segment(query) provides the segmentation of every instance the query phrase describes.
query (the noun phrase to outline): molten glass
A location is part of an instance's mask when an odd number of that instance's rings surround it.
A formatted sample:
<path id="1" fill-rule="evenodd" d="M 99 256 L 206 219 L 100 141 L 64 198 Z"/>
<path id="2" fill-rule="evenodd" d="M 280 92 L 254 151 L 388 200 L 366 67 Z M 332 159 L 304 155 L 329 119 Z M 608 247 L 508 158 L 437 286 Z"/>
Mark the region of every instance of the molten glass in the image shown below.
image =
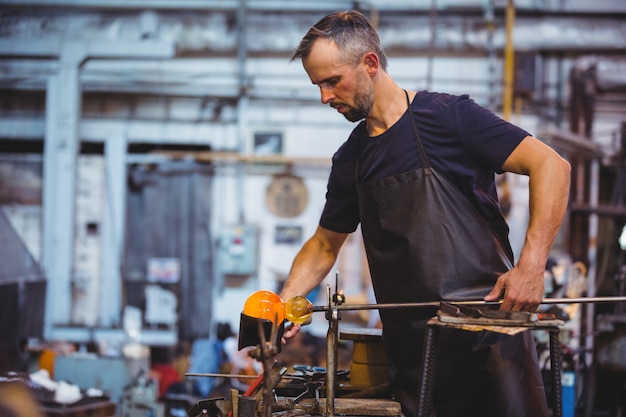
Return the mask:
<path id="1" fill-rule="evenodd" d="M 298 296 L 291 298 L 285 302 L 285 315 L 287 319 L 291 322 L 295 324 L 303 324 L 308 321 L 311 316 L 313 312 L 313 305 L 306 297 L 302 296 Z"/>
<path id="2" fill-rule="evenodd" d="M 243 313 L 244 314 L 250 317 L 272 321 L 277 326 L 281 324 L 285 318 L 285 308 L 282 299 L 274 292 L 266 290 L 259 290 L 249 296 L 244 304 Z"/>

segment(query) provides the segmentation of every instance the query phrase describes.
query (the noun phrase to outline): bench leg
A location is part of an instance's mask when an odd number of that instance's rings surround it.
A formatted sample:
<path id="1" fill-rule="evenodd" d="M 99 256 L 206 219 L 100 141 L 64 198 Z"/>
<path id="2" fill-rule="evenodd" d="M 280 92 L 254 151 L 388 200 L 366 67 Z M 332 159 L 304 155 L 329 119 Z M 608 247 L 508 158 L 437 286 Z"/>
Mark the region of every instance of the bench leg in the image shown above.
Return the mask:
<path id="1" fill-rule="evenodd" d="M 552 417 L 562 417 L 562 401 L 561 392 L 562 388 L 561 381 L 561 360 L 559 336 L 559 328 L 549 330 L 550 336 L 550 355 L 552 379 L 553 402 L 552 409 Z"/>
<path id="2" fill-rule="evenodd" d="M 435 352 L 436 348 L 436 341 L 438 330 L 437 326 L 427 326 L 424 342 L 424 346 L 422 360 L 422 371 L 419 390 L 417 417 L 430 417 L 432 413 L 432 384 L 436 358 Z"/>

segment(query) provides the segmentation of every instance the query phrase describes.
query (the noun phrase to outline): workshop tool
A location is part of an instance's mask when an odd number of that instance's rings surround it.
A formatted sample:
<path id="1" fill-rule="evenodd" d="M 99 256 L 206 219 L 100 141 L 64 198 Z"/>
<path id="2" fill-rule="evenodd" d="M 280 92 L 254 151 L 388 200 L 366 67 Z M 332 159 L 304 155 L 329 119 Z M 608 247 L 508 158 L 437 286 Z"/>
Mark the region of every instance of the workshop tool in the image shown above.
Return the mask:
<path id="1" fill-rule="evenodd" d="M 345 298 L 336 281 L 334 295 L 327 285 L 327 305 L 314 306 L 310 302 L 301 300 L 289 307 L 290 299 L 284 304 L 285 314 L 292 323 L 305 323 L 313 313 L 323 311 L 328 322 L 328 330 L 326 340 L 327 354 L 325 380 L 326 395 L 325 416 L 330 417 L 335 416 L 335 391 L 337 387 L 338 323 L 341 318 L 341 311 L 384 309 L 423 308 L 438 308 L 438 312 L 443 313 L 447 320 L 460 319 L 464 321 L 478 320 L 482 323 L 489 319 L 492 324 L 503 326 L 518 325 L 533 328 L 540 327 L 550 331 L 552 369 L 560 373 L 560 354 L 554 346 L 558 346 L 558 332 L 552 330 L 557 329 L 560 322 L 551 314 L 520 312 L 510 312 L 497 310 L 503 301 L 488 302 L 483 300 L 439 301 L 408 303 L 376 304 L 345 304 Z M 259 376 L 248 376 L 221 374 L 185 374 L 189 376 L 244 377 L 255 378 L 252 391 L 258 391 L 262 385 L 263 408 L 265 417 L 271 416 L 273 402 L 272 391 L 281 378 L 295 378 L 290 375 L 284 375 L 284 370 L 280 375 L 271 377 L 271 369 L 275 366 L 274 358 L 279 351 L 279 343 L 284 327 L 284 320 L 280 321 L 275 313 L 273 320 L 267 319 L 249 321 L 253 317 L 242 315 L 250 326 L 258 325 L 257 349 L 252 356 L 263 363 L 264 372 Z M 626 301 L 626 296 L 608 297 L 559 298 L 546 298 L 539 304 L 617 303 Z M 306 390 L 294 399 L 285 400 L 280 406 L 297 414 L 295 406 L 299 403 L 316 408 L 314 403 L 318 402 L 320 385 L 315 387 L 316 399 L 306 398 L 311 395 L 312 386 L 305 386 Z M 424 355 L 433 355 L 434 334 L 426 334 Z M 555 402 L 560 407 L 560 378 L 553 378 L 553 384 L 559 384 L 558 388 L 553 386 L 554 395 L 559 397 Z M 277 310 L 277 304 L 272 304 L 268 311 Z M 421 405 L 428 410 L 429 404 L 427 400 Z M 422 395 L 427 399 L 429 394 L 427 389 Z M 250 398 L 246 395 L 238 397 L 241 404 L 241 398 Z M 270 377 L 270 384 L 264 383 Z M 555 416 L 560 415 L 557 408 Z M 422 387 L 427 388 L 425 382 Z M 429 373 L 422 375 L 428 377 Z"/>
<path id="2" fill-rule="evenodd" d="M 240 350 L 248 346 L 258 346 L 262 343 L 261 338 L 261 332 L 265 341 L 271 339 L 272 332 L 275 327 L 278 334 L 278 340 L 282 339 L 282 334 L 284 330 L 285 317 L 284 304 L 282 300 L 276 293 L 266 290 L 259 290 L 250 295 L 246 300 L 243 310 L 240 316 L 240 321 L 238 343 L 238 349 Z M 280 343 L 274 347 L 279 353 L 281 348 Z M 261 327 L 262 331 L 257 329 Z"/>
<path id="3" fill-rule="evenodd" d="M 272 412 L 272 405 L 274 401 L 273 390 L 276 385 L 281 379 L 286 369 L 283 369 L 277 373 L 272 372 L 276 364 L 275 357 L 280 351 L 279 347 L 282 333 L 281 329 L 284 320 L 280 320 L 281 327 L 279 324 L 278 314 L 275 314 L 269 338 L 266 337 L 266 333 L 262 323 L 258 323 L 258 333 L 260 342 L 256 349 L 250 352 L 251 356 L 263 364 L 263 379 L 262 400 L 264 415 L 266 417 L 270 417 Z"/>
<path id="4" fill-rule="evenodd" d="M 329 285 L 327 285 L 327 302 L 326 319 L 329 324 L 326 341 L 327 341 L 327 356 L 326 393 L 326 416 L 331 417 L 335 415 L 335 394 L 337 371 L 338 341 L 339 340 L 338 331 L 338 323 L 341 318 L 339 310 L 335 307 L 341 306 L 345 302 L 345 298 L 342 292 L 338 290 L 338 274 L 336 274 L 335 287 L 335 293 L 331 297 L 331 290 Z M 331 308 L 333 304 L 335 308 Z"/>
<path id="5" fill-rule="evenodd" d="M 440 327 L 451 327 L 463 330 L 477 331 L 484 330 L 498 331 L 499 328 L 530 330 L 544 330 L 549 332 L 550 340 L 550 358 L 552 377 L 552 392 L 553 396 L 552 411 L 552 417 L 562 417 L 561 380 L 561 362 L 559 336 L 560 328 L 565 322 L 550 314 L 539 314 L 527 312 L 512 312 L 464 306 L 458 306 L 448 303 L 442 302 L 436 316 L 427 322 L 422 359 L 421 380 L 420 378 L 417 417 L 430 417 L 432 413 L 432 382 L 435 371 L 436 353 L 435 347 Z"/>
<path id="6" fill-rule="evenodd" d="M 469 323 L 469 319 L 480 319 L 485 324 L 492 324 L 496 325 L 500 324 L 510 326 L 524 326 L 533 325 L 540 321 L 551 320 L 555 320 L 556 316 L 553 314 L 530 312 L 520 311 L 515 312 L 509 311 L 504 311 L 492 308 L 492 306 L 482 307 L 478 307 L 462 305 L 455 305 L 451 303 L 441 302 L 438 314 L 440 320 L 445 321 L 449 318 L 462 317 L 465 323 Z M 455 321 L 451 319 L 447 321 Z"/>
<path id="7" fill-rule="evenodd" d="M 207 377 L 226 378 L 249 379 L 256 379 L 260 377 L 257 375 L 234 374 L 216 373 L 185 373 L 185 377 Z"/>
<path id="8" fill-rule="evenodd" d="M 187 417 L 220 417 L 225 415 L 226 403 L 225 398 L 222 397 L 218 398 L 204 399 L 199 401 L 190 408 L 187 412 Z"/>
<path id="9" fill-rule="evenodd" d="M 442 302 L 446 302 L 458 306 L 499 306 L 503 301 L 498 301 L 490 302 L 482 300 L 463 300 L 459 301 L 449 300 L 436 301 L 405 303 L 357 304 L 347 304 L 330 306 L 326 305 L 312 306 L 312 312 L 325 312 L 334 309 L 340 311 L 387 309 L 418 308 L 435 307 L 439 307 Z M 600 303 L 611 303 L 626 302 L 626 296 L 607 296 L 603 297 L 591 297 L 569 298 L 545 298 L 540 303 L 541 305 L 562 304 L 577 304 Z"/>
<path id="10" fill-rule="evenodd" d="M 257 392 L 257 391 L 262 385 L 264 377 L 264 373 L 260 373 L 253 382 L 246 390 L 244 393 L 244 396 L 248 396 L 252 395 Z"/>
<path id="11" fill-rule="evenodd" d="M 337 290 L 337 280 L 335 285 L 336 291 L 334 296 L 330 297 L 330 286 L 327 284 L 327 305 L 317 306 L 310 306 L 312 312 L 324 311 L 329 325 L 327 336 L 327 349 L 326 408 L 326 416 L 335 416 L 335 383 L 336 361 L 338 345 L 338 323 L 341 311 L 379 309 L 426 308 L 440 307 L 443 301 L 420 302 L 412 303 L 370 304 L 360 304 L 356 305 L 344 304 L 345 298 L 343 294 Z M 626 296 L 606 297 L 560 298 L 546 298 L 539 304 L 563 304 L 586 303 L 613 303 L 626 301 Z M 560 375 L 560 352 L 558 352 L 558 331 L 550 331 L 551 349 L 551 361 L 554 369 L 558 369 Z M 485 306 L 498 307 L 503 301 L 489 302 L 482 300 L 447 301 L 444 302 L 455 306 Z M 559 392 L 554 394 L 558 399 L 560 410 L 560 379 L 553 381 Z M 434 348 L 423 353 L 433 354 Z M 433 342 L 425 339 L 425 344 Z M 545 325 L 547 322 L 540 322 Z"/>
<path id="12" fill-rule="evenodd" d="M 315 398 L 315 405 L 318 406 L 320 397 L 319 394 L 319 389 L 322 385 L 322 382 L 312 382 L 305 382 L 304 385 L 305 389 L 302 393 L 295 397 L 287 400 L 286 404 L 289 408 L 293 408 L 301 399 L 306 398 Z"/>
<path id="13" fill-rule="evenodd" d="M 239 390 L 235 388 L 231 388 L 230 390 L 231 396 L 231 412 L 227 415 L 234 417 L 239 417 Z"/>

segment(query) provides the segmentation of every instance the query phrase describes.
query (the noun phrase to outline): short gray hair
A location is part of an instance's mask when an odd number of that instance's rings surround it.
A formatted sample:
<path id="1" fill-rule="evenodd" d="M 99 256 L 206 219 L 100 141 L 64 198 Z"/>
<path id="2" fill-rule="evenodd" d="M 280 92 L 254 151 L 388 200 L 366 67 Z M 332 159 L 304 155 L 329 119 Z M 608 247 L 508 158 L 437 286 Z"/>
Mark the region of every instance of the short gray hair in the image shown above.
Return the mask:
<path id="1" fill-rule="evenodd" d="M 338 46 L 339 52 L 346 62 L 356 66 L 361 60 L 364 54 L 368 52 L 373 52 L 378 56 L 381 67 L 386 71 L 387 65 L 387 58 L 376 31 L 364 15 L 357 11 L 352 10 L 332 13 L 325 16 L 309 29 L 292 55 L 291 61 L 308 57 L 315 42 L 319 39 L 328 39 L 332 41 Z"/>

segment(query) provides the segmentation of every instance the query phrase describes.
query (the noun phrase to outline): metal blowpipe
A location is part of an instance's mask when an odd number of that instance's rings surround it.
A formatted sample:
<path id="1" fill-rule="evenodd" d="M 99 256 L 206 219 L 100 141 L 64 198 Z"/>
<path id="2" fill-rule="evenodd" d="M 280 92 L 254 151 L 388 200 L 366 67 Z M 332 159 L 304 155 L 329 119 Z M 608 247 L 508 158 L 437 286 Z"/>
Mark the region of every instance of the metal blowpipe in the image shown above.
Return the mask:
<path id="1" fill-rule="evenodd" d="M 331 307 L 327 305 L 319 306 L 312 306 L 312 312 L 335 310 L 343 311 L 354 310 L 391 309 L 430 307 L 439 307 L 442 302 L 446 302 L 450 304 L 469 306 L 493 306 L 501 304 L 503 301 L 496 301 L 490 302 L 482 300 L 462 301 L 457 301 L 448 300 L 444 301 L 431 301 L 427 302 L 375 304 L 349 304 L 335 305 Z M 626 296 L 608 296 L 604 297 L 592 297 L 570 298 L 544 298 L 540 304 L 578 304 L 601 303 L 623 302 L 626 301 Z"/>

